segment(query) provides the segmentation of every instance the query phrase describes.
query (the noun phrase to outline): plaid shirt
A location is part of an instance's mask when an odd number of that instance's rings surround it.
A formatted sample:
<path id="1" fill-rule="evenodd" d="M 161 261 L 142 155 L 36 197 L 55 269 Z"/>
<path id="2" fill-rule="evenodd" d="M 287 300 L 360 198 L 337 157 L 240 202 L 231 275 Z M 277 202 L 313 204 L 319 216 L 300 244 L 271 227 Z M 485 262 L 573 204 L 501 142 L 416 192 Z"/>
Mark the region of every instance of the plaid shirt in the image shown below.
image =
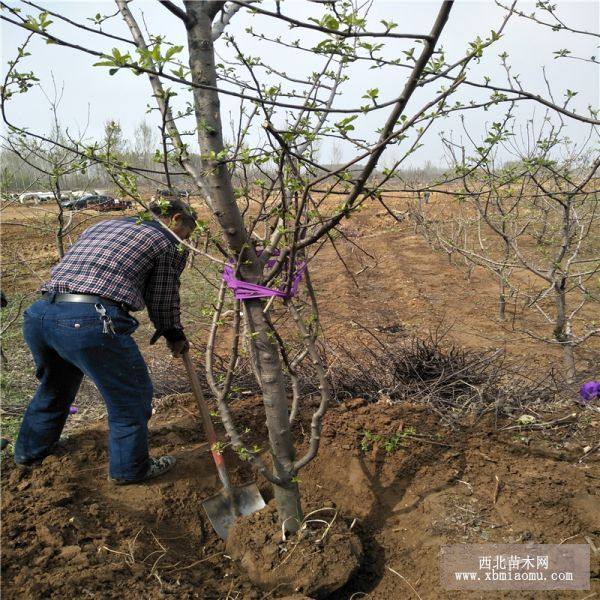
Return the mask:
<path id="1" fill-rule="evenodd" d="M 146 304 L 150 318 L 158 332 L 168 338 L 177 337 L 175 329 L 181 330 L 179 286 L 181 273 L 185 267 L 188 251 L 181 251 L 176 238 L 157 222 L 148 220 L 139 224 L 135 218 L 126 218 L 102 221 L 87 229 L 58 264 L 52 270 L 50 280 L 41 287 L 42 291 L 61 293 L 75 293 L 99 295 L 111 300 L 125 303 L 134 311 L 142 310 Z"/>

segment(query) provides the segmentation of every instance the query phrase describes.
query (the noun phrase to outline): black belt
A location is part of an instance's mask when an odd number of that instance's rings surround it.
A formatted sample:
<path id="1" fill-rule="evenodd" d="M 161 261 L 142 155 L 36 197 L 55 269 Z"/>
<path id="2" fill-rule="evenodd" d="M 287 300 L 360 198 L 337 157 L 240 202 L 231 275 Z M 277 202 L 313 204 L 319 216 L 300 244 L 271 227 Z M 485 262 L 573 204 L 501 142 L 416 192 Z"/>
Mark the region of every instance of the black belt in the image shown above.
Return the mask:
<path id="1" fill-rule="evenodd" d="M 128 312 L 130 309 L 128 305 L 122 302 L 115 301 L 108 298 L 94 295 L 71 293 L 63 293 L 45 292 L 41 295 L 44 297 L 48 297 L 49 301 L 54 302 L 68 302 L 77 303 L 100 304 L 107 304 L 116 306 Z"/>

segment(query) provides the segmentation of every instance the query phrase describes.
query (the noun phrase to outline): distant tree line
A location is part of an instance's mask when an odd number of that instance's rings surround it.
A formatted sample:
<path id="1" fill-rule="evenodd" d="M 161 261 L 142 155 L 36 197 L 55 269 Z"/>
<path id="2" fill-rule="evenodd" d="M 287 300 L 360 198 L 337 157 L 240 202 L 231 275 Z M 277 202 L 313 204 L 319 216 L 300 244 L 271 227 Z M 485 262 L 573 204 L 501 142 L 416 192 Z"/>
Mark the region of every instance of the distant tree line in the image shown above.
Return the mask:
<path id="1" fill-rule="evenodd" d="M 36 143 L 29 139 L 21 139 L 17 136 L 9 136 L 3 140 L 0 150 L 0 188 L 4 194 L 11 193 L 19 193 L 30 190 L 43 191 L 51 191 L 51 182 L 45 171 L 51 171 L 56 158 L 56 147 L 51 144 Z M 120 122 L 110 120 L 105 123 L 104 132 L 98 146 L 110 145 L 112 154 L 121 161 L 151 170 L 156 168 L 156 152 L 160 138 L 159 132 L 145 120 L 140 121 L 135 128 L 132 140 L 125 139 Z M 77 153 L 62 149 L 61 154 L 61 162 L 71 164 L 80 163 L 82 168 L 60 173 L 61 186 L 63 190 L 109 188 L 113 187 L 113 180 L 103 164 L 95 162 L 83 163 Z M 55 142 L 67 140 L 63 129 L 57 121 L 47 137 Z M 173 183 L 182 183 L 175 174 Z M 155 182 L 147 184 L 149 188 L 157 187 Z M 166 184 L 166 178 L 162 176 L 162 182 Z"/>

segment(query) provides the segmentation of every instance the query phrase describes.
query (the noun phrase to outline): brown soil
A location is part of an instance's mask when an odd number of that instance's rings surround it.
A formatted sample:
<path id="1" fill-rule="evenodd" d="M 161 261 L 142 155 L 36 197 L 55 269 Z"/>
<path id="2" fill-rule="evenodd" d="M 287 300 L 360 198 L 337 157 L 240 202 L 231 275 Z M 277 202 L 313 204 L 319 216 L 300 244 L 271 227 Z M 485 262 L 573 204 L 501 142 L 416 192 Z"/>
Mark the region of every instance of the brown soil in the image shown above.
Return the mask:
<path id="1" fill-rule="evenodd" d="M 344 588 L 328 596 L 334 600 L 346 600 L 359 591 L 377 600 L 418 598 L 390 568 L 405 577 L 423 599 L 467 597 L 466 593 L 439 590 L 437 563 L 440 546 L 448 543 L 533 541 L 541 543 L 587 543 L 600 546 L 599 468 L 593 454 L 584 455 L 583 446 L 593 439 L 599 419 L 587 410 L 579 410 L 576 422 L 544 431 L 522 432 L 517 441 L 513 430 L 500 431 L 494 423 L 482 422 L 458 432 L 447 428 L 424 405 L 371 403 L 358 399 L 333 407 L 325 419 L 322 452 L 300 475 L 305 512 L 325 507 L 337 509 L 341 523 L 352 524 L 364 547 L 363 565 Z M 212 529 L 201 507 L 202 500 L 220 488 L 188 396 L 184 396 L 175 404 L 162 403 L 152 422 L 152 454 L 173 453 L 180 461 L 172 473 L 143 486 L 113 487 L 106 479 L 106 431 L 103 423 L 72 435 L 58 455 L 47 458 L 39 469 L 19 470 L 8 457 L 2 468 L 2 578 L 5 599 L 74 598 L 203 598 L 281 598 L 291 593 L 273 586 L 268 592 L 248 582 Z M 486 593 L 485 598 L 582 598 L 600 592 L 600 554 L 592 550 L 591 592 Z M 265 446 L 266 439 L 260 401 L 253 398 L 237 402 L 233 410 L 251 430 L 249 442 Z M 415 428 L 388 454 L 381 441 L 369 442 L 363 435 L 368 430 L 383 437 Z M 226 452 L 235 484 L 253 479 L 248 467 Z M 309 414 L 304 412 L 296 428 L 297 438 L 304 439 Z M 259 480 L 260 490 L 267 501 L 273 498 L 269 486 Z M 268 512 L 258 518 L 272 519 Z"/>
<path id="2" fill-rule="evenodd" d="M 334 507 L 323 507 L 307 514 L 299 533 L 283 540 L 281 528 L 278 522 L 275 504 L 272 500 L 266 508 L 244 519 L 238 519 L 230 531 L 226 547 L 228 553 L 236 562 L 252 583 L 267 591 L 276 589 L 278 593 L 302 592 L 313 598 L 326 598 L 345 584 L 357 570 L 362 560 L 362 546 L 357 536 L 353 534 Z"/>
<path id="3" fill-rule="evenodd" d="M 376 334 L 388 339 L 410 335 L 423 336 L 427 331 L 448 330 L 447 338 L 463 348 L 501 349 L 515 362 L 531 361 L 532 356 L 543 370 L 551 366 L 562 368 L 561 350 L 554 345 L 540 342 L 525 332 L 532 331 L 538 335 L 551 338 L 552 326 L 536 311 L 523 312 L 521 304 L 507 303 L 507 321 L 501 323 L 497 317 L 498 290 L 496 278 L 480 267 L 475 268 L 469 281 L 463 266 L 456 259 L 451 265 L 445 254 L 434 251 L 420 235 L 415 234 L 409 222 L 395 223 L 371 207 L 343 224 L 341 228 L 350 241 L 337 241 L 337 250 L 347 268 L 342 265 L 335 251 L 328 245 L 320 252 L 311 272 L 322 313 L 321 317 L 328 339 L 355 341 L 357 337 L 369 338 L 361 328 L 366 327 Z M 576 350 L 577 367 L 581 374 L 588 373 L 591 379 L 597 376 L 600 357 L 600 337 L 594 337 Z M 589 303 L 584 312 L 579 314 L 575 324 L 577 330 L 598 319 L 598 303 Z M 403 208 L 403 201 L 386 198 L 387 202 Z M 444 198 L 433 199 L 431 209 L 444 202 Z"/>

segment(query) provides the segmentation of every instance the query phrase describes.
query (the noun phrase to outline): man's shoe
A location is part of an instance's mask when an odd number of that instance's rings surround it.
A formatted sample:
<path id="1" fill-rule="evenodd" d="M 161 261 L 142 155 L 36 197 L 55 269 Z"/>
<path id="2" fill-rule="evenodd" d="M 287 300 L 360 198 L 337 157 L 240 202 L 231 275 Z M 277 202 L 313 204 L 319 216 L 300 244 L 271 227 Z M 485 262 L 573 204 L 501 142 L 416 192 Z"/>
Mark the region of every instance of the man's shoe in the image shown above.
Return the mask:
<path id="1" fill-rule="evenodd" d="M 150 463 L 146 474 L 141 478 L 133 480 L 114 478 L 109 476 L 109 480 L 116 485 L 125 485 L 141 483 L 154 478 L 161 476 L 172 469 L 176 462 L 175 458 L 169 455 L 158 458 L 150 458 Z"/>
<path id="2" fill-rule="evenodd" d="M 67 451 L 65 444 L 66 438 L 65 436 L 61 436 L 59 440 L 51 446 L 44 455 L 39 457 L 30 459 L 25 457 L 25 459 L 19 458 L 15 455 L 13 457 L 14 463 L 20 468 L 26 469 L 42 465 L 43 462 L 48 456 L 59 455 L 59 456 Z"/>

